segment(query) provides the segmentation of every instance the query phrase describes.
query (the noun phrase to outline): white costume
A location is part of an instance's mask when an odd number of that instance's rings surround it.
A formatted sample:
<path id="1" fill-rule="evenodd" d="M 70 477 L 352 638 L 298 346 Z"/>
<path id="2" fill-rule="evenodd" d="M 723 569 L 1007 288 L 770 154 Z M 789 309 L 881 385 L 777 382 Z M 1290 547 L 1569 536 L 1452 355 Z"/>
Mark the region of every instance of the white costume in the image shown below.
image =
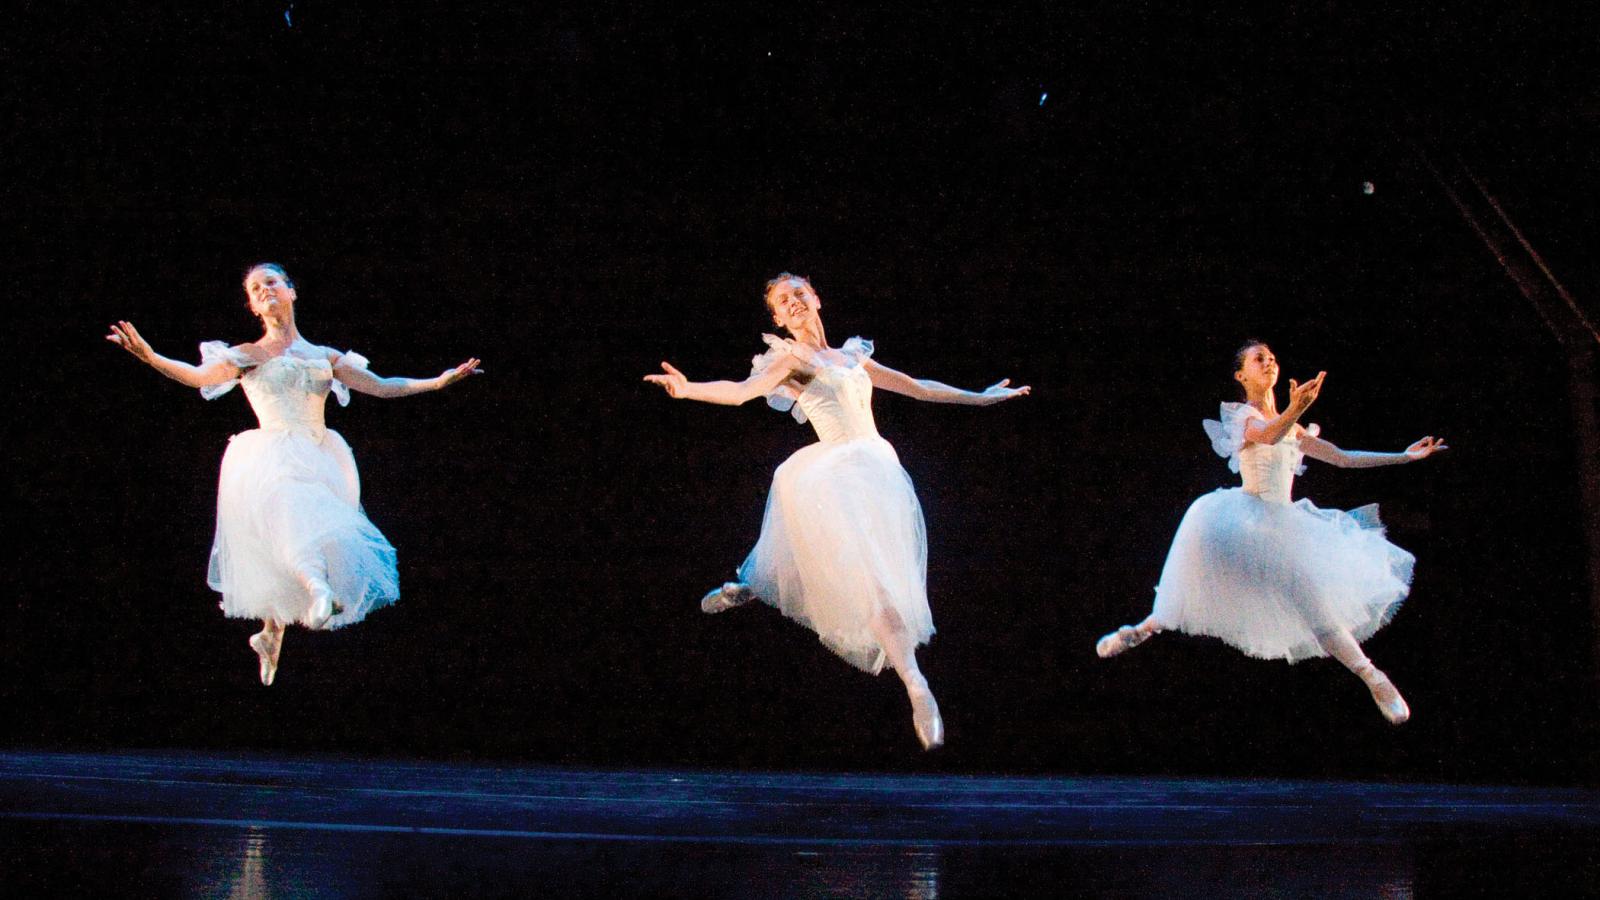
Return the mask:
<path id="1" fill-rule="evenodd" d="M 311 605 L 307 578 L 325 579 L 343 608 L 326 626 L 336 628 L 362 620 L 372 609 L 394 602 L 400 594 L 393 547 L 366 517 L 359 506 L 359 476 L 351 451 L 339 434 L 324 427 L 324 403 L 331 388 L 342 406 L 349 403 L 349 390 L 335 379 L 328 359 L 278 356 L 258 364 L 247 354 L 217 341 L 200 345 L 204 363 L 224 361 L 241 369 L 240 379 L 200 389 L 203 397 L 213 399 L 241 384 L 261 427 L 233 435 L 223 459 L 219 482 L 216 531 L 207 583 L 223 595 L 220 605 L 227 616 L 307 624 Z M 364 368 L 367 360 L 354 353 L 345 353 L 342 363 Z"/>
<path id="2" fill-rule="evenodd" d="M 885 655 L 868 624 L 881 609 L 895 613 L 916 646 L 927 642 L 934 630 L 926 593 L 927 550 L 924 520 L 911 483 L 891 445 L 878 435 L 870 406 L 873 385 L 863 363 L 873 353 L 873 343 L 855 336 L 840 349 L 848 364 L 819 363 L 794 344 L 766 334 L 769 351 L 753 360 L 753 373 L 759 373 L 785 354 L 798 356 L 812 375 L 801 391 L 786 383 L 767 397 L 770 405 L 812 425 L 820 441 L 796 452 L 775 471 L 759 539 L 738 574 L 757 596 L 815 632 L 827 647 L 858 668 L 875 673 L 885 667 Z"/>
<path id="3" fill-rule="evenodd" d="M 1350 512 L 1319 508 L 1307 500 L 1291 501 L 1292 479 L 1304 469 L 1295 429 L 1273 445 L 1245 442 L 1244 429 L 1249 418 L 1267 419 L 1262 412 L 1246 404 L 1223 403 L 1220 420 L 1204 422 L 1215 451 L 1228 459 L 1231 470 L 1242 475 L 1243 487 L 1217 490 L 1194 501 L 1178 528 L 1158 585 L 1152 617 L 1162 629 L 1217 637 L 1251 656 L 1295 661 L 1328 654 L 1317 638 L 1347 629 L 1357 642 L 1365 640 L 1390 620 L 1408 592 L 1415 557 L 1385 540 L 1375 503 Z"/>

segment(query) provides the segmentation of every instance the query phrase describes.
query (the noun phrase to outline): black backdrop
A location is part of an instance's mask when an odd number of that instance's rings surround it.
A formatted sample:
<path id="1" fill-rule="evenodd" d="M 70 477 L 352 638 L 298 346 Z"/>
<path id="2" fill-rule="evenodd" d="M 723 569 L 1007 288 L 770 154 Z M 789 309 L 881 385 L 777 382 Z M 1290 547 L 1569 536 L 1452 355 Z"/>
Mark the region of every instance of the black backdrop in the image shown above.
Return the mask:
<path id="1" fill-rule="evenodd" d="M 1414 159 L 1411 139 L 1476 169 L 1579 296 L 1595 297 L 1594 20 L 1515 7 L 1464 14 L 1363 13 L 1311 2 L 1252 19 L 1111 3 L 952 11 L 584 7 L 580 10 L 407 3 L 403 12 L 304 1 L 190 14 L 151 4 L 111 13 L 33 8 L 4 40 L 12 65 L 5 205 L 11 408 L 4 444 L 11 556 L 0 673 L 10 747 L 168 746 L 339 752 L 582 764 L 977 771 L 1148 772 L 1574 782 L 1595 779 L 1596 695 L 1563 367 L 1554 342 Z M 697 378 L 742 377 L 767 321 L 759 286 L 781 268 L 812 276 L 833 338 L 872 336 L 886 364 L 973 388 L 1007 375 L 1036 389 L 1027 401 L 978 410 L 878 398 L 878 423 L 916 482 L 928 518 L 936 637 L 921 657 L 946 714 L 951 745 L 931 757 L 917 751 L 899 685 L 854 672 L 768 608 L 704 618 L 695 600 L 728 575 L 756 536 L 770 471 L 811 434 L 759 404 L 735 409 L 672 402 L 638 379 L 668 358 Z M 1427 465 L 1354 473 L 1313 466 L 1298 489 L 1326 507 L 1381 501 L 1394 540 L 1419 556 L 1413 598 L 1368 650 L 1409 696 L 1414 722 L 1389 729 L 1356 681 L 1327 660 L 1286 667 L 1177 635 L 1110 663 L 1093 657 L 1096 636 L 1145 614 L 1171 533 L 1192 497 L 1232 480 L 1198 426 L 1230 392 L 1228 358 L 1246 335 L 1271 341 L 1290 375 L 1331 372 L 1312 418 L 1343 446 L 1392 450 L 1425 433 L 1446 435 L 1454 449 Z M 246 623 L 222 619 L 203 581 L 218 461 L 229 434 L 253 422 L 239 393 L 208 405 L 99 340 L 113 318 L 133 319 L 161 352 L 193 360 L 197 341 L 254 337 L 237 282 L 245 264 L 280 259 L 300 284 L 300 327 L 312 341 L 362 350 L 381 374 L 427 375 L 476 354 L 491 374 L 441 394 L 329 411 L 361 462 L 366 510 L 400 550 L 403 601 L 352 630 L 290 634 L 275 687 L 257 685 Z"/>

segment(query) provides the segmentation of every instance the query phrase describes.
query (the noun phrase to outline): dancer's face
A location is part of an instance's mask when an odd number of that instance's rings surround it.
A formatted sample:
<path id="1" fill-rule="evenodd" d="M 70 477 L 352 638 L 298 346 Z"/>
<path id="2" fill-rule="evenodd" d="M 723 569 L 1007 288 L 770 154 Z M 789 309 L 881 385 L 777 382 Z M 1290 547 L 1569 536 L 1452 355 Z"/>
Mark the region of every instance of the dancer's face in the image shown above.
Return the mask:
<path id="1" fill-rule="evenodd" d="M 820 308 L 820 300 L 809 284 L 799 279 L 787 279 L 773 286 L 769 291 L 766 299 L 775 324 L 794 334 L 805 329 L 817 319 Z"/>
<path id="2" fill-rule="evenodd" d="M 1248 390 L 1270 391 L 1276 384 L 1279 374 L 1278 364 L 1275 356 L 1267 345 L 1257 344 L 1245 350 L 1242 367 L 1235 373 L 1235 379 Z"/>
<path id="3" fill-rule="evenodd" d="M 263 318 L 280 316 L 292 310 L 297 294 L 286 276 L 274 268 L 261 266 L 250 271 L 246 277 L 244 287 L 252 313 Z"/>

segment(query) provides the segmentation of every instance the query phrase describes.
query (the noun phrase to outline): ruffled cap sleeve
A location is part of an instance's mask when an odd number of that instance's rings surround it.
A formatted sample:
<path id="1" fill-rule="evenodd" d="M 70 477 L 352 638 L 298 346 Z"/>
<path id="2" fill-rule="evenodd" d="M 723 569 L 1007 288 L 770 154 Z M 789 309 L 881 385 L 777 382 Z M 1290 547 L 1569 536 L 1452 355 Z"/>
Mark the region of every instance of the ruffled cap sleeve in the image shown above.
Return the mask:
<path id="1" fill-rule="evenodd" d="M 794 355 L 793 342 L 768 334 L 763 334 L 762 338 L 768 347 L 766 351 L 752 358 L 751 378 L 760 375 L 779 360 L 785 357 Z M 808 421 L 804 410 L 797 402 L 800 394 L 787 379 L 765 397 L 770 407 L 781 412 L 789 412 L 798 423 L 804 424 Z"/>
<path id="2" fill-rule="evenodd" d="M 338 365 L 364 370 L 369 368 L 369 359 L 354 351 L 345 351 L 340 355 Z M 336 377 L 332 380 L 331 389 L 341 407 L 349 406 L 351 398 L 350 389 Z"/>
<path id="3" fill-rule="evenodd" d="M 1295 475 L 1303 475 L 1306 469 L 1304 462 L 1304 452 L 1299 449 L 1298 443 L 1301 436 L 1320 437 L 1320 428 L 1318 424 L 1313 423 L 1301 427 L 1301 432 L 1297 432 L 1295 438 L 1296 460 Z"/>
<path id="4" fill-rule="evenodd" d="M 875 350 L 875 345 L 873 341 L 859 336 L 855 336 L 848 339 L 841 348 L 841 352 L 852 358 L 853 363 L 858 365 L 865 360 L 872 357 Z"/>
<path id="5" fill-rule="evenodd" d="M 255 361 L 246 353 L 221 341 L 208 341 L 200 344 L 202 366 L 220 362 L 232 365 L 242 371 L 256 365 Z M 240 383 L 236 377 L 223 383 L 204 386 L 199 389 L 201 396 L 207 400 L 215 399 L 227 393 Z"/>
<path id="6" fill-rule="evenodd" d="M 1202 425 L 1211 441 L 1213 450 L 1217 455 L 1228 459 L 1230 471 L 1240 473 L 1239 451 L 1245 446 L 1245 427 L 1249 419 L 1259 417 L 1259 413 L 1246 403 L 1223 402 L 1220 408 L 1220 420 L 1203 420 Z"/>

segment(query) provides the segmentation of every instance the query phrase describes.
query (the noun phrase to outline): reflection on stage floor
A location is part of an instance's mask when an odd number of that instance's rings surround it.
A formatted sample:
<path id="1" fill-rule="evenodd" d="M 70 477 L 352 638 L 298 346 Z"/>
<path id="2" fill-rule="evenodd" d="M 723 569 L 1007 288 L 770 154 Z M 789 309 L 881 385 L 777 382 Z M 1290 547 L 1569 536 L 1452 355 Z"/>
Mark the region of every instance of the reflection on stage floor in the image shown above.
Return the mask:
<path id="1" fill-rule="evenodd" d="M 1571 789 L 1264 781 L 791 774 L 670 771 L 609 771 L 162 752 L 113 754 L 0 753 L 0 853 L 9 884 L 35 894 L 234 897 L 369 896 L 677 896 L 716 897 L 1214 896 L 1399 897 L 1501 894 L 1577 895 L 1600 885 L 1600 793 Z"/>

